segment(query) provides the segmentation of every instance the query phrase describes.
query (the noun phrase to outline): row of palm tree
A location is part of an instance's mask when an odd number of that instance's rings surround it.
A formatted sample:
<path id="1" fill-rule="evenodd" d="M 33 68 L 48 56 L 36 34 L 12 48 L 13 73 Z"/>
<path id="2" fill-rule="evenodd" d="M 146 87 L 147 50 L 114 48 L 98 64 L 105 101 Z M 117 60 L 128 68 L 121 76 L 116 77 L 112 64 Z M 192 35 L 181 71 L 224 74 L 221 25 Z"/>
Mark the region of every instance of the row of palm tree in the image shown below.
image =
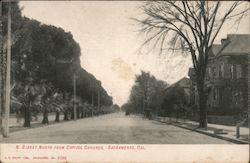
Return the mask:
<path id="1" fill-rule="evenodd" d="M 64 92 L 53 87 L 53 85 L 45 80 L 41 80 L 41 82 L 35 84 L 31 79 L 25 83 L 21 83 L 23 82 L 16 83 L 12 91 L 11 102 L 11 113 L 16 114 L 18 121 L 23 118 L 24 122 L 23 127 L 31 127 L 31 123 L 32 119 L 38 120 L 38 115 L 42 113 L 43 117 L 42 124 L 49 124 L 49 114 L 54 113 L 55 115 L 55 122 L 60 122 L 60 115 L 62 114 L 64 115 L 63 120 L 67 121 L 71 119 L 80 118 L 89 117 L 95 115 L 104 114 L 104 108 L 97 111 L 96 107 L 88 103 L 83 101 L 78 95 L 77 100 L 73 100 L 72 94 L 68 92 Z M 76 105 L 76 115 L 74 112 L 74 105 Z"/>

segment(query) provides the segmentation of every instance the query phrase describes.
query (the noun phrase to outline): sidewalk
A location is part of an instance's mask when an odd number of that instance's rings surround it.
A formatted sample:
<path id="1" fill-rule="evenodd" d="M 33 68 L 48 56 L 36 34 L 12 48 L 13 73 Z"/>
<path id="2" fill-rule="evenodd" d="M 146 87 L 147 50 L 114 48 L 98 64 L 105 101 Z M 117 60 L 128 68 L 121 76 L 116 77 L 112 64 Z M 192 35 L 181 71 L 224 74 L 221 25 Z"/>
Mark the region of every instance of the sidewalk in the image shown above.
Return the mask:
<path id="1" fill-rule="evenodd" d="M 17 117 L 15 115 L 11 115 L 9 121 L 9 128 L 10 132 L 14 132 L 22 130 L 30 129 L 38 127 L 46 126 L 46 124 L 42 124 L 43 116 L 42 114 L 38 114 L 37 117 L 36 121 L 34 117 L 32 117 L 31 123 L 30 121 L 31 127 L 23 127 L 24 121 L 23 117 L 18 120 L 17 121 Z M 55 113 L 51 113 L 48 115 L 49 125 L 56 123 L 66 122 L 68 122 L 63 120 L 64 115 L 62 114 L 60 114 L 59 120 L 61 121 L 59 122 L 55 122 Z"/>
<path id="2" fill-rule="evenodd" d="M 43 116 L 42 114 L 38 114 L 37 116 L 37 120 L 34 119 L 34 117 L 32 117 L 32 121 L 30 122 L 31 126 L 32 127 L 23 127 L 24 121 L 23 117 L 22 119 L 21 117 L 19 121 L 18 121 L 16 116 L 15 115 L 11 115 L 9 121 L 9 131 L 10 133 L 25 130 L 27 130 L 39 127 L 44 127 L 44 126 L 56 124 L 61 123 L 66 123 L 74 120 L 69 119 L 68 121 L 66 121 L 64 120 L 64 116 L 63 113 L 60 113 L 59 120 L 59 122 L 55 122 L 55 117 L 56 117 L 55 113 L 50 113 L 48 116 L 49 124 L 42 124 Z M 2 131 L 0 131 L 0 142 L 3 137 Z M 84 117 L 84 119 L 89 118 L 93 118 L 91 117 Z M 81 120 L 82 118 L 78 119 L 76 120 Z M 92 117 L 96 117 L 98 116 L 94 116 Z"/>
<path id="3" fill-rule="evenodd" d="M 9 124 L 10 128 L 21 127 L 23 126 L 24 120 L 23 118 L 20 118 L 19 122 L 16 117 L 17 116 L 12 115 L 11 117 L 10 115 Z M 34 124 L 41 123 L 43 119 L 43 115 L 42 114 L 38 114 L 37 116 L 37 120 L 36 121 L 34 117 L 32 117 L 31 125 Z M 50 113 L 48 116 L 49 123 L 50 122 L 54 122 L 56 114 L 55 116 L 55 113 Z M 63 114 L 60 114 L 60 120 L 63 120 Z"/>
<path id="4" fill-rule="evenodd" d="M 249 144 L 249 128 L 245 127 L 240 127 L 240 138 L 237 139 L 236 136 L 236 126 L 230 126 L 214 124 L 208 124 L 208 126 L 207 130 L 200 128 L 198 128 L 199 124 L 198 122 L 187 120 L 182 119 L 178 119 L 178 121 L 177 122 L 175 118 L 172 118 L 171 122 L 170 119 L 168 117 L 157 117 L 156 120 L 161 122 L 164 123 L 170 124 L 176 126 L 194 131 L 211 136 L 225 140 L 235 143 L 240 144 Z M 219 130 L 220 130 L 220 134 L 215 132 Z"/>

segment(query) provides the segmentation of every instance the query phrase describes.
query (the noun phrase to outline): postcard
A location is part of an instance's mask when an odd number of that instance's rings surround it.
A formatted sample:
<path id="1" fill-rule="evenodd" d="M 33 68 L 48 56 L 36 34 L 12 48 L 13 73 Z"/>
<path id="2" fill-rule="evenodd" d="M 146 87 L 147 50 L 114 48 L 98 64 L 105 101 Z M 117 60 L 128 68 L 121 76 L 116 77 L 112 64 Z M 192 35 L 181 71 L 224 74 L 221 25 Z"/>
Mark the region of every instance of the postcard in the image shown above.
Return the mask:
<path id="1" fill-rule="evenodd" d="M 81 1 L 11 1 L 5 0 L 1 3 L 0 58 L 0 124 L 1 128 L 0 147 L 0 161 L 5 163 L 18 162 L 26 163 L 41 162 L 122 162 L 126 163 L 145 162 L 235 162 L 244 163 L 249 161 L 250 60 L 249 2 L 245 1 Z"/>

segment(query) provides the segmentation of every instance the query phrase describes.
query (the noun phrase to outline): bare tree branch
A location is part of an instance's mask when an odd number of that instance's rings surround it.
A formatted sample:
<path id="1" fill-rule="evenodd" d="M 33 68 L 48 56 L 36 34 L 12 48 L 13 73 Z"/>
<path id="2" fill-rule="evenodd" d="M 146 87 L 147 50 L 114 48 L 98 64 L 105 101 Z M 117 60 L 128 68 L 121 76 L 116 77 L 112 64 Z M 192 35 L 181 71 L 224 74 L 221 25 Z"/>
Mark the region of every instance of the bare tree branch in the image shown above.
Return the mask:
<path id="1" fill-rule="evenodd" d="M 210 45 L 209 50 L 211 48 L 212 44 L 213 44 L 215 39 L 219 33 L 221 29 L 228 17 L 235 9 L 238 5 L 238 2 L 237 1 L 233 3 L 233 4 L 227 12 L 226 12 L 221 20 L 220 25 L 219 23 L 219 27 L 215 32 L 214 36 L 212 38 L 210 44 L 209 42 Z"/>
<path id="2" fill-rule="evenodd" d="M 204 85 L 207 65 L 210 51 L 215 40 L 226 21 L 233 18 L 240 18 L 234 23 L 239 23 L 245 14 L 249 11 L 249 7 L 245 7 L 245 9 L 237 12 L 236 11 L 244 2 L 235 1 L 227 8 L 221 4 L 224 2 L 216 1 L 206 1 L 202 0 L 194 1 L 189 1 L 186 0 L 182 1 L 159 1 L 147 2 L 142 8 L 147 17 L 146 19 L 138 20 L 142 26 L 141 31 L 148 36 L 148 38 L 141 47 L 154 41 L 153 48 L 160 46 L 160 53 L 162 53 L 165 42 L 169 39 L 169 45 L 173 51 L 177 49 L 190 53 L 196 75 L 197 89 L 198 89 L 200 105 L 202 105 L 201 110 L 202 111 L 201 115 L 204 116 L 205 111 L 202 107 L 206 106 L 202 104 L 207 101 L 204 95 Z M 220 52 L 226 47 L 225 43 L 219 52 Z"/>

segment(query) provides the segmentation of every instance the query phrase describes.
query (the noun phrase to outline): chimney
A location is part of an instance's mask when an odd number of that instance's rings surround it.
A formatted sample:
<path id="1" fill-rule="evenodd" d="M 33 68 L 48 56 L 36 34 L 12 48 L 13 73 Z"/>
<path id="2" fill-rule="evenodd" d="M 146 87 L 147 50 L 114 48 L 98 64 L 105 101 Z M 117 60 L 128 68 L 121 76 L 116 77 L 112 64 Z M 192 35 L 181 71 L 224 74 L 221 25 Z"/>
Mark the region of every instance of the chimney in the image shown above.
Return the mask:
<path id="1" fill-rule="evenodd" d="M 228 38 L 223 38 L 225 39 L 221 39 L 221 43 L 222 47 L 225 45 L 228 40 Z"/>

